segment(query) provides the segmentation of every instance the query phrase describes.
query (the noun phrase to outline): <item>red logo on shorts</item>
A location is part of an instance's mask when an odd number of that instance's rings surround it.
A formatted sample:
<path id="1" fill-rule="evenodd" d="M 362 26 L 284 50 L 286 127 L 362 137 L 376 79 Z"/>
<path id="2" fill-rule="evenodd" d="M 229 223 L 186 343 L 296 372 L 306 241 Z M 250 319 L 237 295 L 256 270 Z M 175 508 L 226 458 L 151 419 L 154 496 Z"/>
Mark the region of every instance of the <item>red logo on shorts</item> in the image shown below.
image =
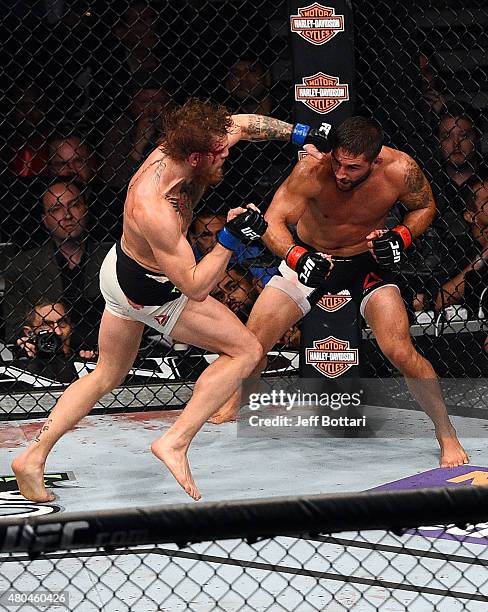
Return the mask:
<path id="1" fill-rule="evenodd" d="M 329 41 L 340 32 L 344 31 L 344 15 L 335 15 L 335 8 L 327 7 L 314 3 L 306 7 L 298 8 L 298 15 L 291 15 L 290 18 L 291 31 L 296 33 L 308 42 L 317 45 L 322 45 Z"/>
<path id="2" fill-rule="evenodd" d="M 153 317 L 156 322 L 161 326 L 164 326 L 167 322 L 169 318 L 169 315 L 165 315 L 160 315 Z"/>
<path id="3" fill-rule="evenodd" d="M 320 72 L 308 77 L 303 77 L 302 84 L 295 84 L 295 100 L 304 104 L 314 111 L 320 114 L 324 114 L 328 113 L 345 101 L 349 101 L 349 93 L 348 84 L 339 84 L 339 78 Z"/>
<path id="4" fill-rule="evenodd" d="M 368 288 L 373 286 L 378 283 L 383 281 L 383 279 L 378 276 L 374 273 L 370 272 L 366 277 L 363 284 L 363 289 L 368 289 Z"/>
<path id="5" fill-rule="evenodd" d="M 329 378 L 334 378 L 343 374 L 352 367 L 358 364 L 358 349 L 350 348 L 350 342 L 330 336 L 325 339 L 314 341 L 314 348 L 306 348 L 306 363 L 316 368 L 320 373 Z"/>
<path id="6" fill-rule="evenodd" d="M 328 295 L 330 294 L 323 295 L 317 303 L 317 306 L 329 313 L 336 312 L 352 300 L 349 292 L 345 290 L 339 294 L 335 295 Z"/>

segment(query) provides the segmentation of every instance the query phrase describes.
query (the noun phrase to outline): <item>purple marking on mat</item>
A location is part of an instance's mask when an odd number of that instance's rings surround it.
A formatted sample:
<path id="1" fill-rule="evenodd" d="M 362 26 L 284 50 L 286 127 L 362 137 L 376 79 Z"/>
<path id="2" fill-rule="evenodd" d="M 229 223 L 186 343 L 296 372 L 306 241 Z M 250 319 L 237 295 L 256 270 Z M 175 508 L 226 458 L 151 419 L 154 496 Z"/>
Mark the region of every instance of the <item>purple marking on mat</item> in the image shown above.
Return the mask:
<path id="1" fill-rule="evenodd" d="M 457 483 L 449 482 L 450 479 L 473 472 L 483 472 L 488 473 L 488 467 L 468 465 L 465 465 L 453 468 L 437 468 L 382 485 L 368 490 L 370 491 L 412 489 L 418 488 L 471 486 L 473 481 L 467 480 Z M 408 530 L 404 533 L 419 535 L 430 538 L 440 538 L 469 543 L 488 545 L 488 522 L 475 525 L 468 525 L 465 530 L 452 525 L 444 527 L 442 526 L 422 527 L 412 530 Z"/>
<path id="2" fill-rule="evenodd" d="M 467 480 L 460 483 L 447 482 L 451 479 L 471 472 L 478 471 L 488 472 L 488 467 L 475 466 L 471 465 L 464 465 L 453 468 L 438 468 L 424 472 L 395 481 L 381 485 L 369 490 L 370 491 L 407 489 L 435 487 L 458 486 L 462 486 L 471 485 L 471 481 Z"/>

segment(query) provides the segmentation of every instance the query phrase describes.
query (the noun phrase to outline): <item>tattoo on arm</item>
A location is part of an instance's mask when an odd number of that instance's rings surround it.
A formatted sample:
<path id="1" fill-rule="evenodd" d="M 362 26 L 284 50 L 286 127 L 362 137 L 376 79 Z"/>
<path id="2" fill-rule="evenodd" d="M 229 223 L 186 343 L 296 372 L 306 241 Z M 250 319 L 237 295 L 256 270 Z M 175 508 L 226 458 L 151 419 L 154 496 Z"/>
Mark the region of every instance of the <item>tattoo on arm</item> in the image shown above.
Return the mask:
<path id="1" fill-rule="evenodd" d="M 242 127 L 243 137 L 248 140 L 281 140 L 286 141 L 290 139 L 292 129 L 292 125 L 283 121 L 269 117 L 260 115 L 250 115 L 248 126 Z"/>
<path id="2" fill-rule="evenodd" d="M 424 174 L 414 160 L 408 159 L 405 175 L 405 184 L 407 192 L 400 200 L 411 210 L 427 208 L 433 203 L 433 198 L 430 186 Z"/>

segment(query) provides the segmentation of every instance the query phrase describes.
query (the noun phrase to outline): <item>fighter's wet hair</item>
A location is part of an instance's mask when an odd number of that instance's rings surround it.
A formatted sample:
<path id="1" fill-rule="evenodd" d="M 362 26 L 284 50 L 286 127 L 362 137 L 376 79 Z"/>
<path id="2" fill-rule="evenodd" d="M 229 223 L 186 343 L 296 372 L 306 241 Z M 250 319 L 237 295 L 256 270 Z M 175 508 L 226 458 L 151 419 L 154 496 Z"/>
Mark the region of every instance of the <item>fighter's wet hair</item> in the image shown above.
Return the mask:
<path id="1" fill-rule="evenodd" d="M 383 145 L 384 135 L 381 126 L 377 121 L 360 116 L 352 116 L 343 121 L 338 127 L 329 134 L 329 140 L 332 150 L 341 149 L 347 153 L 356 157 L 364 154 L 365 158 L 370 162 L 374 160 L 379 154 Z"/>
<path id="2" fill-rule="evenodd" d="M 224 106 L 212 104 L 195 99 L 190 99 L 183 105 L 167 113 L 163 120 L 164 126 L 164 137 L 159 146 L 162 151 L 176 161 L 184 161 L 192 152 L 211 152 L 215 147 L 215 141 L 226 136 L 232 125 L 231 113 Z"/>

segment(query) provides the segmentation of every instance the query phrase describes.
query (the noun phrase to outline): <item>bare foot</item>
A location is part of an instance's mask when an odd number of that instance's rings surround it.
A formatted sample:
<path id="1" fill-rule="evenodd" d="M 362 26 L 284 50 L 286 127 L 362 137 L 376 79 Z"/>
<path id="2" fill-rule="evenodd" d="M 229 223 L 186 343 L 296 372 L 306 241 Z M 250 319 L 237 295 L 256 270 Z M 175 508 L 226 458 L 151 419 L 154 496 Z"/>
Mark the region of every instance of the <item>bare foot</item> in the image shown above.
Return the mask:
<path id="1" fill-rule="evenodd" d="M 151 449 L 154 455 L 166 465 L 177 481 L 189 496 L 197 501 L 202 497 L 197 488 L 192 476 L 187 457 L 187 448 L 176 448 L 168 441 L 163 437 L 154 441 L 151 445 Z"/>
<path id="2" fill-rule="evenodd" d="M 34 461 L 28 457 L 29 449 L 28 449 L 15 458 L 11 465 L 13 471 L 16 477 L 20 492 L 26 499 L 36 502 L 49 502 L 54 500 L 55 496 L 46 489 L 44 485 L 44 465 Z"/>
<path id="3" fill-rule="evenodd" d="M 234 421 L 237 419 L 239 412 L 239 407 L 234 408 L 232 407 L 226 408 L 224 407 L 212 415 L 207 421 L 213 424 L 221 424 L 221 423 Z"/>
<path id="4" fill-rule="evenodd" d="M 454 431 L 452 436 L 439 436 L 438 440 L 441 452 L 440 457 L 440 466 L 444 468 L 448 468 L 460 466 L 469 463 L 469 459 L 466 452 L 461 445 Z"/>

